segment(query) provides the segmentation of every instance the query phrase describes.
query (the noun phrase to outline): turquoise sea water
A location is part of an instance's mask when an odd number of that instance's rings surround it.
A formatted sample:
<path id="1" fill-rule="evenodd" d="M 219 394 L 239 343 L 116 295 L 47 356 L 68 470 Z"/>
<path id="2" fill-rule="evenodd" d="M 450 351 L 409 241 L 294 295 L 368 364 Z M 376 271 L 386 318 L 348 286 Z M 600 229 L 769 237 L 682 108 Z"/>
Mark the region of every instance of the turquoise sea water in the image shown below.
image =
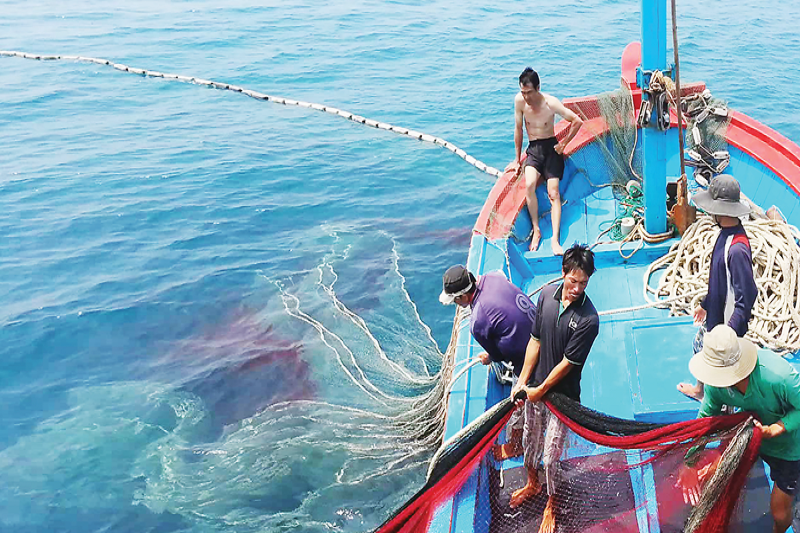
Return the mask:
<path id="1" fill-rule="evenodd" d="M 420 486 L 432 450 L 390 423 L 430 389 L 450 333 L 453 310 L 437 304 L 441 272 L 453 263 L 465 262 L 471 227 L 493 180 L 443 149 L 307 109 L 289 108 L 199 86 L 136 76 L 93 64 L 0 58 L 0 303 L 0 531 L 28 532 L 63 531 L 370 531 Z M 330 105 L 445 138 L 492 166 L 503 168 L 514 152 L 511 105 L 519 72 L 528 64 L 541 72 L 544 90 L 562 98 L 616 89 L 624 45 L 639 38 L 638 1 L 362 2 L 351 3 L 146 1 L 78 2 L 5 1 L 0 4 L 0 49 L 99 57 L 142 68 L 228 82 L 261 92 Z M 683 81 L 705 80 L 716 96 L 799 142 L 800 91 L 790 68 L 800 57 L 796 2 L 770 11 L 762 2 L 678 3 Z"/>

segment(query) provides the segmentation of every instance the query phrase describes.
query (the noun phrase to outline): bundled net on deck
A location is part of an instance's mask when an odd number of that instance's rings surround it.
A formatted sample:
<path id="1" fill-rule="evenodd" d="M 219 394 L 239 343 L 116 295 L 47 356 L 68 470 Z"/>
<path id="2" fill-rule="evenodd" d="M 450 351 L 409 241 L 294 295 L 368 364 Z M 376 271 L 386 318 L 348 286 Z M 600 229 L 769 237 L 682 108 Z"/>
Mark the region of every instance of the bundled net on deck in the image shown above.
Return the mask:
<path id="1" fill-rule="evenodd" d="M 589 128 L 595 136 L 605 135 L 601 148 L 602 158 L 600 162 L 603 168 L 593 168 L 588 165 L 589 160 L 583 162 L 578 171 L 594 176 L 593 185 L 598 186 L 598 178 L 605 173 L 608 177 L 608 183 L 612 186 L 615 196 L 619 199 L 625 196 L 627 184 L 632 180 L 641 184 L 642 177 L 642 163 L 640 155 L 636 150 L 637 142 L 636 114 L 632 93 L 624 84 L 620 89 L 597 96 L 597 106 L 605 126 L 600 122 L 588 120 Z"/>
<path id="2" fill-rule="evenodd" d="M 553 464 L 556 473 L 551 495 L 540 472 L 543 491 L 513 510 L 509 505 L 511 493 L 524 485 L 526 475 L 521 461 L 496 462 L 491 452 L 498 435 L 502 434 L 514 406 L 509 400 L 504 400 L 445 444 L 433 461 L 426 486 L 378 529 L 377 533 L 450 532 L 450 515 L 444 521 L 432 520 L 438 509 L 449 515 L 453 501 L 463 501 L 457 512 L 472 517 L 469 531 L 493 533 L 538 531 L 548 498 L 552 497 L 556 533 L 664 532 L 715 533 L 752 530 L 752 524 L 742 525 L 753 516 L 740 516 L 736 512 L 752 467 L 758 456 L 761 436 L 747 414 L 705 418 L 668 425 L 621 420 L 598 413 L 560 395 L 550 394 L 546 400 L 547 407 L 567 428 L 561 454 Z M 721 457 L 715 474 L 704 482 L 699 501 L 695 506 L 685 503 L 682 490 L 675 484 L 687 459 L 700 469 Z"/>
<path id="3" fill-rule="evenodd" d="M 712 178 L 725 170 L 730 160 L 730 155 L 728 151 L 727 130 L 730 123 L 730 115 L 726 102 L 711 95 L 710 91 L 706 90 L 701 93 L 692 94 L 683 100 L 682 107 L 687 123 L 685 135 L 685 160 L 689 166 L 694 167 L 694 177 L 700 183 L 709 183 Z"/>

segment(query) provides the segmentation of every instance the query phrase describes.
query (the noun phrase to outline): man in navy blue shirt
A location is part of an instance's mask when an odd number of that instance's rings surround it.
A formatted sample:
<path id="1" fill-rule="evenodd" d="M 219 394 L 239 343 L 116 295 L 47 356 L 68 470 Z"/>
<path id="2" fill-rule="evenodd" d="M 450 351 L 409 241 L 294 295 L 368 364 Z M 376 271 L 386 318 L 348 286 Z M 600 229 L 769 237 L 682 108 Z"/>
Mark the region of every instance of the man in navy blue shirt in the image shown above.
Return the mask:
<path id="1" fill-rule="evenodd" d="M 443 277 L 443 290 L 440 296 L 440 302 L 444 304 L 455 303 L 461 307 L 471 307 L 470 330 L 474 338 L 486 351 L 477 355 L 483 364 L 508 362 L 512 367 L 513 376 L 518 376 L 522 368 L 527 347 L 530 341 L 536 311 L 536 307 L 526 295 L 500 272 L 491 272 L 477 278 L 463 266 L 457 265 L 447 270 Z M 495 448 L 495 457 L 499 460 L 522 454 L 522 413 L 515 413 L 508 425 L 508 443 Z"/>
<path id="2" fill-rule="evenodd" d="M 694 342 L 694 354 L 700 353 L 703 345 L 703 335 L 719 324 L 726 324 L 734 330 L 738 337 L 744 337 L 747 331 L 752 309 L 758 293 L 753 274 L 750 243 L 739 217 L 748 215 L 751 211 L 750 205 L 741 200 L 740 185 L 733 176 L 723 174 L 713 179 L 707 191 L 699 192 L 692 198 L 695 204 L 713 217 L 715 222 L 721 229 L 712 253 L 707 295 L 693 312 L 695 322 L 701 324 Z M 680 383 L 677 390 L 694 399 L 703 400 L 703 383 L 698 381 L 696 385 Z"/>
<path id="3" fill-rule="evenodd" d="M 542 491 L 536 471 L 541 460 L 544 464 L 549 496 L 539 533 L 552 533 L 555 529 L 554 495 L 559 481 L 559 462 L 567 429 L 540 401 L 548 391 L 556 391 L 580 402 L 580 382 L 582 369 L 593 343 L 599 332 L 599 315 L 585 291 L 591 275 L 595 272 L 593 253 L 586 246 L 574 245 L 565 252 L 562 260 L 563 284 L 544 287 L 539 297 L 533 335 L 517 385 L 512 390 L 512 398 L 520 389 L 526 392 L 524 433 L 523 437 L 527 475 L 526 485 L 512 494 L 510 505 L 514 509 Z"/>

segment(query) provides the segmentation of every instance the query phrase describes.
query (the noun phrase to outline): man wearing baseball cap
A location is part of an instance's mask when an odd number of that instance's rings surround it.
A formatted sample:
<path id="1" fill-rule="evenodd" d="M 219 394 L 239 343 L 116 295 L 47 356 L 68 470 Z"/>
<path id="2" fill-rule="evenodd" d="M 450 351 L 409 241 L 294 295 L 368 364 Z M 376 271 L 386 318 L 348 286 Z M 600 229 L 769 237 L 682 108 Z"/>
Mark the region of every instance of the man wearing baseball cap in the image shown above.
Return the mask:
<path id="1" fill-rule="evenodd" d="M 774 483 L 770 505 L 774 523 L 773 532 L 784 533 L 792 521 L 792 505 L 800 476 L 800 374 L 783 358 L 771 352 L 758 353 L 756 346 L 748 340 L 739 337 L 729 325 L 719 324 L 706 334 L 702 350 L 691 359 L 689 366 L 691 373 L 706 386 L 698 417 L 714 416 L 721 413 L 723 405 L 732 406 L 753 413 L 759 420 L 755 424 L 764 434 L 760 450 L 761 457 L 770 467 L 770 476 Z M 699 501 L 700 483 L 712 477 L 720 459 L 698 471 L 689 466 L 682 471 L 678 483 L 683 491 L 685 502 L 695 504 Z"/>
<path id="2" fill-rule="evenodd" d="M 739 337 L 744 337 L 747 331 L 752 309 L 758 293 L 753 274 L 750 242 L 739 217 L 749 215 L 752 206 L 741 200 L 740 185 L 733 176 L 722 174 L 713 179 L 707 190 L 695 194 L 692 199 L 696 206 L 712 216 L 721 229 L 712 253 L 707 295 L 693 312 L 694 319 L 700 326 L 694 342 L 694 353 L 698 353 L 703 346 L 703 334 L 721 323 L 731 327 Z M 694 399 L 701 400 L 703 396 L 703 384 L 701 379 L 696 385 L 681 382 L 677 387 L 680 392 Z"/>
<path id="3" fill-rule="evenodd" d="M 447 270 L 443 277 L 443 290 L 439 298 L 444 305 L 455 303 L 461 307 L 471 307 L 470 332 L 485 351 L 477 355 L 483 364 L 507 362 L 511 365 L 515 384 L 524 362 L 536 314 L 536 305 L 516 286 L 509 282 L 501 272 L 491 272 L 477 278 L 462 265 L 456 265 Z M 523 419 L 521 410 L 516 410 L 508 426 L 507 443 L 495 448 L 495 459 L 502 460 L 522 454 Z"/>

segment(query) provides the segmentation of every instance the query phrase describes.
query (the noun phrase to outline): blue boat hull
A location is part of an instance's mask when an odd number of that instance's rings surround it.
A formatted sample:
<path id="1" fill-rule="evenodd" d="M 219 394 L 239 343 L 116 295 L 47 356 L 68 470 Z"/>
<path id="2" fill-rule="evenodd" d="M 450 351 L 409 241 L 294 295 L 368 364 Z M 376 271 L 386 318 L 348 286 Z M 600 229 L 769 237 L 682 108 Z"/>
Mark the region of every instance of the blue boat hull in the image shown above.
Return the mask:
<path id="1" fill-rule="evenodd" d="M 676 384 L 691 379 L 687 365 L 696 328 L 689 317 L 670 317 L 667 309 L 649 308 L 629 313 L 601 317 L 600 332 L 582 374 L 582 402 L 590 408 L 622 418 L 659 422 L 674 422 L 696 417 L 697 404 L 676 391 Z M 560 258 L 549 255 L 549 217 L 542 218 L 543 241 L 538 252 L 529 252 L 523 239 L 532 229 L 519 183 L 513 185 L 513 170 L 511 164 L 489 196 L 473 231 L 467 266 L 476 275 L 499 270 L 529 294 L 561 273 Z M 728 131 L 728 142 L 731 159 L 727 170 L 741 182 L 743 194 L 765 209 L 775 204 L 790 224 L 800 227 L 800 147 L 765 126 L 741 114 L 733 113 Z M 568 148 L 568 158 L 561 190 L 564 201 L 561 240 L 565 247 L 575 242 L 594 244 L 603 223 L 615 218 L 615 201 L 609 188 L 597 188 L 610 180 L 609 176 L 591 175 L 591 181 L 579 170 L 602 155 L 603 135 L 589 133 L 576 138 Z M 599 311 L 634 307 L 643 304 L 643 275 L 651 262 L 665 254 L 674 240 L 658 244 L 647 244 L 629 260 L 622 259 L 617 245 L 600 245 L 595 248 L 597 271 L 586 290 Z M 501 385 L 488 368 L 478 364 L 452 382 L 448 403 L 446 434 L 447 439 L 508 394 L 508 388 Z M 487 524 L 476 519 L 476 510 L 485 505 L 488 470 L 482 467 L 455 498 L 436 513 L 431 531 L 487 531 Z M 468 317 L 457 324 L 455 369 L 462 368 L 483 350 L 470 336 Z M 680 175 L 677 128 L 668 129 L 667 177 Z M 770 524 L 767 508 L 748 513 L 753 531 Z M 653 514 L 655 495 L 642 486 L 640 513 Z M 564 102 L 575 109 L 586 105 L 592 97 Z M 628 49 L 623 59 L 623 80 L 632 62 Z M 642 516 L 641 524 L 657 522 L 657 516 Z M 520 467 L 521 462 L 506 461 L 504 468 Z M 540 205 L 549 206 L 549 201 L 540 190 Z M 696 84 L 688 90 L 702 90 L 706 85 Z M 512 226 L 510 238 L 502 227 Z M 796 365 L 796 356 L 788 359 Z"/>

